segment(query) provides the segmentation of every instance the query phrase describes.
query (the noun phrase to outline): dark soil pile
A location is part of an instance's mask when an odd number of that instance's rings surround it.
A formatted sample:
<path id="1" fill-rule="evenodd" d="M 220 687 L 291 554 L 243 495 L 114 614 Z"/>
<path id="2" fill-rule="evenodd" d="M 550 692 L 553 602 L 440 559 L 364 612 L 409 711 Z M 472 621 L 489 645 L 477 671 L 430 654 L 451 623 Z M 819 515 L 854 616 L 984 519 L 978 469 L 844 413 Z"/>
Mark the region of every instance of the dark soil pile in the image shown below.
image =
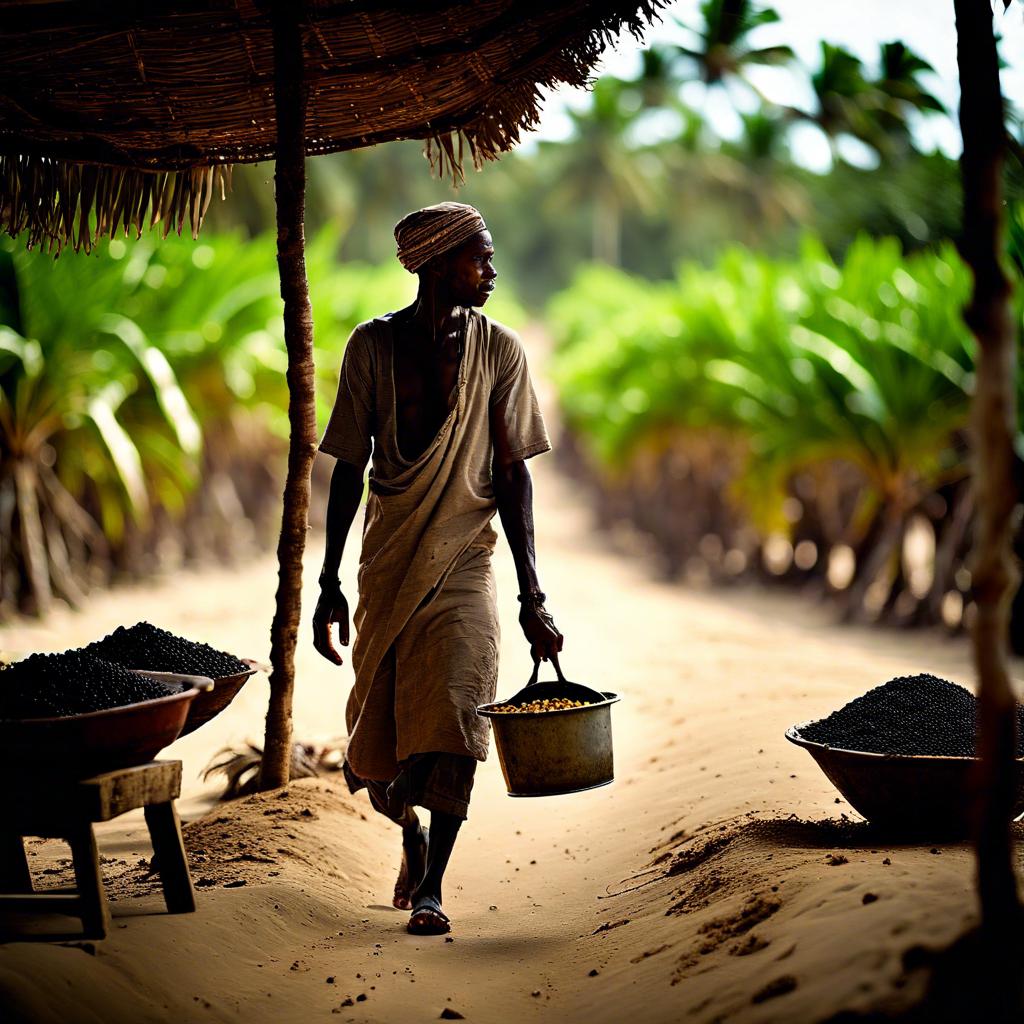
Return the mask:
<path id="1" fill-rule="evenodd" d="M 132 673 L 121 667 L 77 650 L 60 654 L 35 654 L 0 671 L 0 718 L 12 719 L 66 716 L 91 712 L 157 698 L 180 692 L 181 684 L 160 681 Z"/>
<path id="2" fill-rule="evenodd" d="M 209 676 L 214 679 L 249 671 L 249 666 L 232 655 L 218 650 L 204 643 L 196 643 L 154 626 L 147 622 L 140 622 L 131 627 L 118 627 L 114 632 L 84 648 L 85 652 L 129 668 Z"/>
<path id="3" fill-rule="evenodd" d="M 895 678 L 873 689 L 821 720 L 802 727 L 800 732 L 805 739 L 837 748 L 883 754 L 950 756 L 975 756 L 977 702 L 974 695 L 962 686 L 928 674 Z M 1018 706 L 1018 756 L 1024 756 L 1024 735 L 1022 709 Z"/>

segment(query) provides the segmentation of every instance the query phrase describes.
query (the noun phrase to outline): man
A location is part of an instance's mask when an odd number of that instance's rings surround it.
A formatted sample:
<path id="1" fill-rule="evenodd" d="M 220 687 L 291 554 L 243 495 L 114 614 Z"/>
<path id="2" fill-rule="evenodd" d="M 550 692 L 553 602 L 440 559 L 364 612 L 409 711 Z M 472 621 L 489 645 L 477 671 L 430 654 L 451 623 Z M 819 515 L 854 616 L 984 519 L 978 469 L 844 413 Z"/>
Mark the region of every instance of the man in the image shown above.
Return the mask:
<path id="1" fill-rule="evenodd" d="M 420 279 L 413 305 L 357 326 L 345 349 L 336 404 L 319 449 L 336 457 L 328 504 L 326 550 L 313 624 L 315 649 L 335 664 L 343 662 L 332 642 L 330 625 L 338 622 L 341 644 L 349 643 L 348 608 L 337 577 L 344 543 L 363 493 L 363 471 L 373 452 L 360 561 L 353 658 L 356 679 L 345 712 L 350 738 L 344 770 L 352 792 L 366 786 L 373 807 L 403 827 L 402 863 L 393 903 L 412 912 L 407 929 L 415 934 L 441 934 L 451 929 L 442 907 L 442 879 L 462 822 L 466 817 L 476 764 L 487 756 L 489 724 L 474 713 L 477 706 L 495 699 L 499 635 L 491 557 L 497 537 L 489 521 L 497 510 L 516 565 L 520 591 L 520 623 L 535 659 L 548 659 L 562 649 L 562 638 L 545 608 L 535 566 L 531 479 L 524 460 L 550 449 L 519 338 L 472 307 L 484 306 L 494 287 L 493 244 L 480 213 L 468 205 L 444 203 L 409 214 L 395 228 L 399 262 Z M 421 827 L 413 805 L 431 810 L 430 833 Z"/>

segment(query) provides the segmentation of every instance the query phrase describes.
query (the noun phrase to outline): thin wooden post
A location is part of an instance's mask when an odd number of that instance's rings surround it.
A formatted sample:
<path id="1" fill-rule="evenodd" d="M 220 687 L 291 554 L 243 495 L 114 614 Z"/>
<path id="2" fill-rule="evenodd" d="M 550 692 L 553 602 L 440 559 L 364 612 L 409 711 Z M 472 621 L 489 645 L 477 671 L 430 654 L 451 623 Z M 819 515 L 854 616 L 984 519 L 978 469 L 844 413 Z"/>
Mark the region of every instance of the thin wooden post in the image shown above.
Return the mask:
<path id="1" fill-rule="evenodd" d="M 1010 284 L 1002 265 L 1004 229 L 1002 173 L 1005 147 L 1005 131 L 992 12 L 989 0 L 955 0 L 961 104 L 959 113 L 962 136 L 963 226 L 962 253 L 973 273 L 974 287 L 964 318 L 979 342 L 972 413 L 976 526 L 971 568 L 976 617 L 972 632 L 974 657 L 979 680 L 978 744 L 980 763 L 976 830 L 977 874 L 983 937 L 991 949 L 1006 945 L 1018 929 L 1021 911 L 1012 859 L 1012 840 L 1009 825 L 1014 792 L 1016 733 L 1015 703 L 1008 672 L 1009 607 L 1019 577 L 1013 553 L 1014 510 L 1017 500 L 1014 471 L 1016 351 Z"/>
<path id="2" fill-rule="evenodd" d="M 316 451 L 316 433 L 312 320 L 304 256 L 305 126 L 306 95 L 300 19 L 302 6 L 276 0 L 272 6 L 277 153 L 275 164 L 275 189 L 277 209 L 277 247 L 288 364 L 290 438 L 281 532 L 277 549 L 279 572 L 276 607 L 271 629 L 271 694 L 268 708 L 260 783 L 262 789 L 276 788 L 288 783 L 290 768 L 294 658 L 301 608 L 302 563 L 308 519 L 311 468 Z"/>

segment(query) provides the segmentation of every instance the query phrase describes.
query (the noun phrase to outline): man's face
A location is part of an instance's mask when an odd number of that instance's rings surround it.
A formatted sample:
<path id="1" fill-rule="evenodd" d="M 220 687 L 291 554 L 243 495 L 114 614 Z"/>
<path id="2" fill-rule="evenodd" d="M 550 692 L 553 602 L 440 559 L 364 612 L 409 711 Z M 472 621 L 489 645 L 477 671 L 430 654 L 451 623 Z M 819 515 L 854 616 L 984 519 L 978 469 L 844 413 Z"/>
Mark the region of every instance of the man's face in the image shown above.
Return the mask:
<path id="1" fill-rule="evenodd" d="M 490 232 L 484 231 L 474 236 L 453 251 L 448 258 L 445 281 L 454 304 L 462 306 L 482 306 L 487 300 L 494 288 L 494 281 L 497 275 L 492 263 L 494 251 Z"/>

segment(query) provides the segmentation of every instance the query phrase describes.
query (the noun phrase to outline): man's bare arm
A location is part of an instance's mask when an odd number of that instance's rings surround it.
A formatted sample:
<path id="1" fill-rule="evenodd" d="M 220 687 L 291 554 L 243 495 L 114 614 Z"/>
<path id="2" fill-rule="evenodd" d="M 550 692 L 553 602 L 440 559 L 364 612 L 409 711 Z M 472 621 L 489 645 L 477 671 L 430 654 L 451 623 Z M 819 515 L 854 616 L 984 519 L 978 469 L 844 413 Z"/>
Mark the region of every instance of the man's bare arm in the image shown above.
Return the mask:
<path id="1" fill-rule="evenodd" d="M 546 660 L 562 649 L 563 638 L 542 603 L 530 600 L 530 595 L 540 592 L 535 556 L 532 479 L 524 460 L 510 458 L 503 410 L 500 405 L 492 409 L 491 421 L 494 456 L 492 464 L 492 478 L 500 520 L 512 554 L 523 599 L 519 620 L 534 656 Z"/>
<path id="2" fill-rule="evenodd" d="M 492 466 L 492 475 L 500 520 L 511 550 L 517 573 L 520 595 L 540 590 L 536 568 L 533 511 L 532 506 L 533 496 L 532 479 L 525 462 L 520 460 L 501 465 L 495 460 Z"/>
<path id="3" fill-rule="evenodd" d="M 346 540 L 363 494 L 363 468 L 338 460 L 332 474 L 326 520 L 326 545 L 323 566 L 319 577 L 320 595 L 313 616 L 314 648 L 323 656 L 337 665 L 342 664 L 342 659 L 332 642 L 330 627 L 334 621 L 339 624 L 339 638 L 342 646 L 348 646 L 350 638 L 348 604 L 341 590 L 339 578 L 340 564 Z"/>

